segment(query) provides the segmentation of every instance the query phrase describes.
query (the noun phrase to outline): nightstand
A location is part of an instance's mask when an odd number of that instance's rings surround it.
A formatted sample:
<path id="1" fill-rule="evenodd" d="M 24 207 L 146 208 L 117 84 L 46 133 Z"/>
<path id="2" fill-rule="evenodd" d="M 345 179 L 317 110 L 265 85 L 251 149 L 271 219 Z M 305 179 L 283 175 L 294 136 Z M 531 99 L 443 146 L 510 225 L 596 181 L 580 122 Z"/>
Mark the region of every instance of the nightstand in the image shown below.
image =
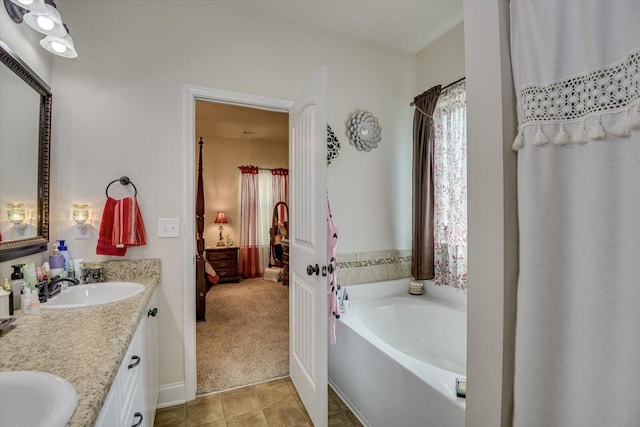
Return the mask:
<path id="1" fill-rule="evenodd" d="M 239 247 L 211 247 L 205 249 L 207 259 L 211 264 L 220 278 L 218 283 L 235 282 L 239 282 L 240 280 L 238 273 L 238 255 Z"/>

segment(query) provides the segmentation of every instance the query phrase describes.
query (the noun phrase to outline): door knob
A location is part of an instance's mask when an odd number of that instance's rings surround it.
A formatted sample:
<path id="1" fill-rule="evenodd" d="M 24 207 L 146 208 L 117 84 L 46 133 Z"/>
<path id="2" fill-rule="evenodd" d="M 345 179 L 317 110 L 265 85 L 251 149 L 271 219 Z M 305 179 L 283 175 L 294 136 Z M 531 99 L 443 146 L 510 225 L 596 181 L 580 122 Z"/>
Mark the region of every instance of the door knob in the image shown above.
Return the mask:
<path id="1" fill-rule="evenodd" d="M 310 276 L 314 274 L 319 275 L 319 265 L 317 264 L 314 265 L 316 266 L 308 265 L 306 270 L 308 275 Z"/>

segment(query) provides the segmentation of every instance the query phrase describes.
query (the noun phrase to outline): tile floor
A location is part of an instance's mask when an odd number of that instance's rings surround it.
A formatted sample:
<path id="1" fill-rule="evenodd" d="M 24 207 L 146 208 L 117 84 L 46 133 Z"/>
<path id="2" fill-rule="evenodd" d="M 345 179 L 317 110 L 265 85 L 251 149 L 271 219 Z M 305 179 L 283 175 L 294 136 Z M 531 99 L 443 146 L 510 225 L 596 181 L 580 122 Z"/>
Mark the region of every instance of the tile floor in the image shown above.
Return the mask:
<path id="1" fill-rule="evenodd" d="M 193 401 L 185 404 L 157 410 L 155 420 L 155 426 L 213 427 L 236 427 L 313 426 L 294 386 L 289 377 L 247 387 L 199 397 Z M 329 427 L 350 427 L 362 425 L 335 392 L 329 387 L 328 405 Z"/>

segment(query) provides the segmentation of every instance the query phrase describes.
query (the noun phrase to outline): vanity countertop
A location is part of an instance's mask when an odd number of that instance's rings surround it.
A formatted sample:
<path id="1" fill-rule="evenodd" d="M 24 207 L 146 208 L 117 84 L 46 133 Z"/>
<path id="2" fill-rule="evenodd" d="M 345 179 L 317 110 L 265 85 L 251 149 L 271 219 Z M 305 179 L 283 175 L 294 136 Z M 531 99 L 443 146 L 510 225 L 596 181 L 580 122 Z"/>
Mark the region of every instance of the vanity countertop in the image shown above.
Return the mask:
<path id="1" fill-rule="evenodd" d="M 41 310 L 40 314 L 16 315 L 17 320 L 4 331 L 0 338 L 0 371 L 32 370 L 52 373 L 69 381 L 75 388 L 78 394 L 78 404 L 67 426 L 94 426 L 120 365 L 150 298 L 159 281 L 159 275 L 152 274 L 146 278 L 127 279 L 145 285 L 146 289 L 142 294 L 123 301 L 91 307 L 54 310 Z M 109 277 L 110 280 L 127 280 L 120 277 Z"/>

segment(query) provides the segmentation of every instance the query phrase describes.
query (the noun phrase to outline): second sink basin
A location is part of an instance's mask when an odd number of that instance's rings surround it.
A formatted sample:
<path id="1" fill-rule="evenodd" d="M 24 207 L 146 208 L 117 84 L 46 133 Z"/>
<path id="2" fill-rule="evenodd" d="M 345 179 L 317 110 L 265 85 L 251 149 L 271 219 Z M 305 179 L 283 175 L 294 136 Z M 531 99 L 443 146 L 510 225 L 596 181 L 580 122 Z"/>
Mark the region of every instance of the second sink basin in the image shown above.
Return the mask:
<path id="1" fill-rule="evenodd" d="M 145 286 L 137 283 L 129 282 L 105 282 L 84 285 L 72 286 L 65 291 L 50 299 L 45 303 L 40 304 L 42 309 L 52 309 L 75 308 L 99 305 L 120 301 L 133 297 L 140 294 L 145 291 Z"/>
<path id="2" fill-rule="evenodd" d="M 77 404 L 78 396 L 73 385 L 64 379 L 49 373 L 34 371 L 9 371 L 0 373 L 0 426 L 32 426 L 61 427 L 65 426 L 75 410 Z"/>

